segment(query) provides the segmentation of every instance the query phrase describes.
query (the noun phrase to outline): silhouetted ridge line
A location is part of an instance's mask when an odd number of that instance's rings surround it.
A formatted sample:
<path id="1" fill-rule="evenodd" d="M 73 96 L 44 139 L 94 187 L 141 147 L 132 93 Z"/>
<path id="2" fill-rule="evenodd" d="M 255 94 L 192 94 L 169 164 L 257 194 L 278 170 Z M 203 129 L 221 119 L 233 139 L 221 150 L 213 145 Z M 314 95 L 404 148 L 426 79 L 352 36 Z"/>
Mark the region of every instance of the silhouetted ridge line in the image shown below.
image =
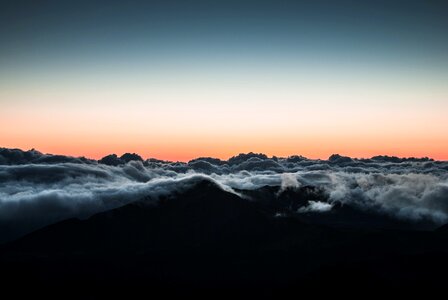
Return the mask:
<path id="1" fill-rule="evenodd" d="M 123 289 L 161 291 L 183 288 L 247 288 L 257 292 L 261 287 L 281 291 L 323 286 L 336 288 L 348 282 L 359 287 L 374 285 L 376 289 L 383 289 L 392 281 L 397 287 L 441 285 L 445 279 L 443 275 L 448 265 L 448 236 L 444 229 L 431 232 L 373 229 L 358 227 L 341 229 L 311 222 L 309 216 L 289 214 L 274 217 L 271 212 L 294 205 L 305 205 L 309 195 L 319 196 L 319 191 L 312 187 L 286 188 L 279 194 L 279 187 L 265 186 L 256 191 L 245 191 L 254 199 L 265 196 L 259 201 L 250 201 L 224 190 L 211 180 L 197 180 L 186 190 L 161 197 L 157 202 L 149 202 L 145 199 L 94 215 L 84 220 L 71 219 L 48 226 L 0 248 L 0 279 L 5 285 L 19 281 L 28 287 L 38 286 L 48 288 L 57 285 L 75 282 L 79 285 L 90 284 L 94 290 L 117 285 Z M 278 195 L 277 199 L 267 195 Z"/>
<path id="2" fill-rule="evenodd" d="M 75 157 L 62 155 L 44 154 L 34 149 L 26 151 L 14 148 L 0 148 L 0 164 L 8 165 L 15 164 L 40 163 L 83 163 L 87 164 L 96 162 L 107 165 L 116 166 L 125 164 L 131 161 L 140 161 L 146 163 L 176 163 L 171 161 L 167 161 L 150 158 L 145 160 L 139 155 L 135 153 L 126 153 L 119 157 L 115 154 L 107 155 L 97 161 L 93 159 L 89 159 L 84 157 Z M 201 157 L 193 159 L 188 162 L 182 164 L 188 164 L 193 165 L 204 162 L 212 165 L 219 166 L 227 164 L 231 166 L 250 161 L 270 161 L 277 162 L 280 160 L 295 163 L 306 160 L 314 161 L 300 155 L 292 155 L 288 157 L 276 157 L 278 156 L 269 157 L 262 153 L 256 153 L 251 152 L 247 153 L 241 153 L 226 160 L 210 157 Z M 346 156 L 342 156 L 338 154 L 333 154 L 326 160 L 316 160 L 324 162 L 327 161 L 331 163 L 349 163 L 355 161 L 367 163 L 372 162 L 388 162 L 392 163 L 411 162 L 430 162 L 435 160 L 427 157 L 416 158 L 416 157 L 401 157 L 382 155 L 374 156 L 370 158 L 353 158 Z"/>

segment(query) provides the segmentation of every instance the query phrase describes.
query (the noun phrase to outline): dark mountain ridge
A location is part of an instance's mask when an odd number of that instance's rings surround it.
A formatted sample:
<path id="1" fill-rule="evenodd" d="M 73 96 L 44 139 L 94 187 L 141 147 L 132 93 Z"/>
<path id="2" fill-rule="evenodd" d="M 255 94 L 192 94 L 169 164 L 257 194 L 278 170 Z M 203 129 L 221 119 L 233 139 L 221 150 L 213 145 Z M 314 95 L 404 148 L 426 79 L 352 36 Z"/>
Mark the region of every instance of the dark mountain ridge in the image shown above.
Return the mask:
<path id="1" fill-rule="evenodd" d="M 425 231 L 382 229 L 376 227 L 360 228 L 356 225 L 342 227 L 323 225 L 309 217 L 291 214 L 278 215 L 273 213 L 295 205 L 306 205 L 305 198 L 311 194 L 318 195 L 318 191 L 308 187 L 286 190 L 279 194 L 279 187 L 265 187 L 257 192 L 266 196 L 263 201 L 254 201 L 223 190 L 213 182 L 202 180 L 186 191 L 160 198 L 157 203 L 143 200 L 95 215 L 85 220 L 71 219 L 48 226 L 0 248 L 1 281 L 7 286 L 19 283 L 49 290 L 54 285 L 72 289 L 74 285 L 86 287 L 108 295 L 127 291 L 128 287 L 135 291 L 182 291 L 209 288 L 247 290 L 253 295 L 262 295 L 267 291 L 284 292 L 288 290 L 311 289 L 321 285 L 334 288 L 348 281 L 360 288 L 374 286 L 379 289 L 392 286 L 403 288 L 438 286 L 444 282 L 444 271 L 448 265 L 448 237 L 445 230 Z M 269 203 L 267 194 L 278 194 L 278 202 Z M 258 197 L 253 191 L 245 196 Z"/>

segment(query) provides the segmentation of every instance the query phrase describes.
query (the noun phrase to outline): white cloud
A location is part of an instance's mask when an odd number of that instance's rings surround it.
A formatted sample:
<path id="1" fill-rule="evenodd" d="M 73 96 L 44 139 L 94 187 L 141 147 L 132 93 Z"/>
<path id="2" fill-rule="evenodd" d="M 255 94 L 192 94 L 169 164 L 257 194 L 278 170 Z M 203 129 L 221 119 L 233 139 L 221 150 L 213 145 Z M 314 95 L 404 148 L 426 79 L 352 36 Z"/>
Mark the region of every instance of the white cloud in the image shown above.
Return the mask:
<path id="1" fill-rule="evenodd" d="M 331 210 L 333 206 L 329 203 L 318 201 L 313 201 L 311 200 L 307 206 L 299 208 L 298 212 L 300 213 L 313 212 L 327 212 Z"/>

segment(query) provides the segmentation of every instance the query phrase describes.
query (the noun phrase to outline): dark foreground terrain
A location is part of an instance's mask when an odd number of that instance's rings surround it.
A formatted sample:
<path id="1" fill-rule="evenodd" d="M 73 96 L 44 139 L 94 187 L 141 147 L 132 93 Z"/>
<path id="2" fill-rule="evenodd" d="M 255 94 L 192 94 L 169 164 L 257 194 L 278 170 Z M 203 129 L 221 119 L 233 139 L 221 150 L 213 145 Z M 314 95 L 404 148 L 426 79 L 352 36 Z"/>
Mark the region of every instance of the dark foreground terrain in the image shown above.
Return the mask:
<path id="1" fill-rule="evenodd" d="M 368 294 L 394 291 L 400 294 L 419 292 L 433 293 L 444 288 L 447 282 L 448 258 L 448 229 L 443 227 L 432 231 L 413 230 L 412 225 L 369 214 L 346 206 L 336 206 L 329 212 L 302 214 L 292 213 L 306 204 L 308 198 L 319 199 L 319 192 L 311 187 L 286 190 L 279 194 L 279 187 L 266 187 L 251 191 L 240 191 L 241 197 L 223 190 L 211 182 L 203 180 L 185 192 L 160 199 L 156 205 L 146 199 L 95 215 L 85 220 L 71 219 L 48 226 L 1 247 L 0 262 L 2 293 L 12 292 L 16 296 L 27 294 L 51 297 L 107 298 L 125 296 L 183 295 L 200 292 L 202 296 L 212 297 L 245 295 L 250 297 L 292 295 L 296 298 L 309 291 L 314 294 L 339 293 L 346 294 L 361 291 Z"/>

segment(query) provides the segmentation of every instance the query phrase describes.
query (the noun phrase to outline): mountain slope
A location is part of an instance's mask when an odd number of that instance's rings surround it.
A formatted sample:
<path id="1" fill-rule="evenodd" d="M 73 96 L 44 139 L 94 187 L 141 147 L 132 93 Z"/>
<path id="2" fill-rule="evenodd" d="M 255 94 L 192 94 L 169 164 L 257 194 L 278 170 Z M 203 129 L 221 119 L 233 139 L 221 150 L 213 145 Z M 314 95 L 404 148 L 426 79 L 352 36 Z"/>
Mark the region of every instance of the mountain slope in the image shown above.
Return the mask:
<path id="1" fill-rule="evenodd" d="M 199 288 L 235 288 L 248 290 L 256 294 L 268 290 L 310 288 L 322 285 L 337 286 L 345 282 L 354 282 L 360 287 L 374 285 L 378 288 L 391 285 L 412 287 L 417 281 L 420 286 L 438 285 L 443 278 L 444 267 L 448 267 L 448 239 L 445 231 L 429 232 L 358 229 L 339 229 L 305 223 L 293 215 L 282 217 L 274 217 L 270 208 L 255 201 L 244 199 L 235 194 L 224 191 L 214 183 L 205 180 L 198 183 L 189 190 L 160 199 L 158 203 L 141 201 L 95 215 L 85 220 L 70 219 L 44 228 L 2 247 L 0 254 L 1 279 L 5 284 L 24 283 L 31 286 L 48 287 L 56 284 L 71 288 L 73 284 L 98 290 L 106 289 L 110 292 L 130 287 L 137 291 L 144 289 L 158 290 L 167 288 L 172 291 Z"/>

